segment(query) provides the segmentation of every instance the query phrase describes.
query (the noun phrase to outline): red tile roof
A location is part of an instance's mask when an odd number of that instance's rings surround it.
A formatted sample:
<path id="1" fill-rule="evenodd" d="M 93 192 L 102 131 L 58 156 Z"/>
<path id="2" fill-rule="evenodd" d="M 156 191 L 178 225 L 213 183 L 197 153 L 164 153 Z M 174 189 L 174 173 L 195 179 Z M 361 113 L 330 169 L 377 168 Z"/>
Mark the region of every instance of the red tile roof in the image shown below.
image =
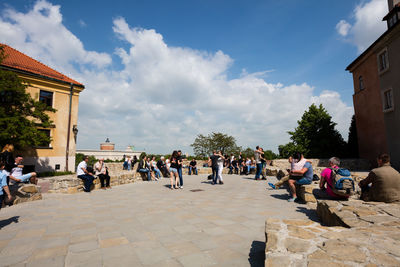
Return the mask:
<path id="1" fill-rule="evenodd" d="M 55 79 L 63 82 L 72 83 L 79 86 L 84 87 L 83 84 L 80 83 L 51 68 L 40 62 L 11 47 L 7 45 L 0 43 L 3 48 L 5 53 L 5 58 L 0 64 L 7 67 L 42 76 L 47 77 L 45 78 Z"/>

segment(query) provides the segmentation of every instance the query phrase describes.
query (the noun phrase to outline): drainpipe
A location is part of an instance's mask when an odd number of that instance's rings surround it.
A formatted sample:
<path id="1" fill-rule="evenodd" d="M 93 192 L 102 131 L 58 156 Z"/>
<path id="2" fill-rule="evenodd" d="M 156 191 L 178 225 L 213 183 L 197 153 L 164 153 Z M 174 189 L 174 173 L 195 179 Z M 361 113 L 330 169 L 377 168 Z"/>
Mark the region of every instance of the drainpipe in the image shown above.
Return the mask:
<path id="1" fill-rule="evenodd" d="M 65 170 L 68 171 L 69 171 L 69 144 L 70 140 L 71 124 L 71 117 L 72 105 L 73 87 L 73 83 L 71 83 L 70 86 L 70 93 L 69 106 L 68 121 L 67 136 L 66 153 L 66 165 Z"/>

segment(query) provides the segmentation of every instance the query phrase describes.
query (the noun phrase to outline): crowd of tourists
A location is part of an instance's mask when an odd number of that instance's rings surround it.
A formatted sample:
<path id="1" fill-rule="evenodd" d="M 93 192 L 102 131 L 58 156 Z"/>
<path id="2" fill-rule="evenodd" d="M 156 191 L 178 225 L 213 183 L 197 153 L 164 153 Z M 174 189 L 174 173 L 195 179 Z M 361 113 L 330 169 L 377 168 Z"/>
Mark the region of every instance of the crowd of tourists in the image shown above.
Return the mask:
<path id="1" fill-rule="evenodd" d="M 287 174 L 275 183 L 267 182 L 271 189 L 278 189 L 285 185 L 289 192 L 288 202 L 299 201 L 297 190 L 298 186 L 311 184 L 313 180 L 319 180 L 319 188 L 312 191 L 317 199 L 346 200 L 354 193 L 354 183 L 349 170 L 340 167 L 340 159 L 336 157 L 329 158 L 329 166 L 322 171 L 320 177 L 314 174 L 312 162 L 304 158 L 303 154 L 296 152 L 288 159 L 291 168 L 287 170 Z M 184 167 L 188 168 L 188 174 L 198 174 L 197 162 L 193 157 L 188 166 L 183 166 L 183 159 L 181 150 L 174 150 L 169 158 L 162 157 L 158 160 L 153 156 L 142 155 L 139 159 L 135 156 L 131 159 L 127 157 L 123 164 L 123 169 L 132 170 L 137 165 L 136 170 L 148 181 L 158 181 L 161 177 L 170 178 L 170 190 L 183 189 L 183 180 L 182 171 Z M 373 169 L 365 179 L 358 183 L 362 191 L 361 198 L 366 201 L 374 201 L 393 202 L 400 201 L 400 173 L 390 166 L 390 158 L 388 154 L 382 154 L 377 157 L 378 168 Z M 254 180 L 266 179 L 267 162 L 262 148 L 257 146 L 254 152 L 254 157 L 243 157 L 240 152 L 237 158 L 233 155 L 223 155 L 221 151 L 213 151 L 206 164 L 213 171 L 210 176 L 211 184 L 225 184 L 222 175 L 224 167 L 228 169 L 228 174 L 248 175 L 254 172 Z M 0 182 L 1 186 L 0 195 L 0 209 L 3 204 L 11 203 L 13 199 L 10 187 L 20 183 L 28 183 L 37 184 L 37 176 L 36 172 L 23 173 L 23 157 L 19 155 L 14 156 L 14 146 L 8 143 L 2 150 L 0 156 Z M 100 180 L 101 189 L 111 189 L 109 172 L 102 157 L 92 167 L 88 166 L 89 156 L 84 156 L 83 160 L 77 165 L 76 176 L 83 181 L 83 188 L 85 192 L 90 192 L 96 177 Z"/>

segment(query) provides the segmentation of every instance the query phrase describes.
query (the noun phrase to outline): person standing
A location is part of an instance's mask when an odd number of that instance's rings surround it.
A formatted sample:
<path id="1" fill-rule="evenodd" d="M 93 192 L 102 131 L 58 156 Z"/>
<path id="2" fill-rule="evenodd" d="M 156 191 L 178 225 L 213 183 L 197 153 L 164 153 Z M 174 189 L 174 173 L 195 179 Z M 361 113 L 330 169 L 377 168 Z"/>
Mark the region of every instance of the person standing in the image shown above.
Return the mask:
<path id="1" fill-rule="evenodd" d="M 105 190 L 107 188 L 111 189 L 110 184 L 110 177 L 108 173 L 108 168 L 105 166 L 103 157 L 94 165 L 95 173 L 95 175 L 99 177 L 101 184 L 101 189 Z"/>
<path id="2" fill-rule="evenodd" d="M 178 169 L 179 181 L 180 185 L 179 188 L 182 189 L 183 189 L 183 185 L 182 168 L 183 163 L 182 160 L 182 154 L 181 150 L 178 150 L 178 158 L 177 156 Z"/>
<path id="3" fill-rule="evenodd" d="M 220 156 L 220 154 L 219 156 L 215 150 L 214 149 L 213 154 L 214 155 L 210 156 L 208 163 L 210 167 L 211 165 L 212 171 L 212 183 L 213 185 L 216 184 L 218 177 L 218 160 Z"/>
<path id="4" fill-rule="evenodd" d="M 218 177 L 217 179 L 219 180 L 219 184 L 224 184 L 222 176 L 223 166 L 224 168 L 224 161 L 225 159 L 222 155 L 221 151 L 218 151 L 218 155 L 221 156 L 217 159 L 218 169 Z"/>
<path id="5" fill-rule="evenodd" d="M 94 178 L 92 173 L 87 170 L 87 164 L 89 160 L 89 158 L 88 156 L 84 156 L 83 161 L 78 164 L 77 169 L 77 177 L 83 180 L 84 184 L 84 191 L 89 193 L 91 189 L 91 187 L 93 183 Z"/>
<path id="6" fill-rule="evenodd" d="M 262 148 L 261 150 L 259 146 L 257 146 L 255 152 L 254 150 L 254 155 L 256 166 L 256 171 L 255 180 L 260 180 L 260 178 L 262 170 L 262 163 L 261 158 L 264 153 L 263 154 Z"/>
<path id="7" fill-rule="evenodd" d="M 177 151 L 173 151 L 173 152 L 170 159 L 170 165 L 169 169 L 170 173 L 170 179 L 171 185 L 170 189 L 173 190 L 174 188 L 174 182 L 175 184 L 175 189 L 178 189 L 178 177 L 179 179 L 178 170 L 178 153 Z"/>

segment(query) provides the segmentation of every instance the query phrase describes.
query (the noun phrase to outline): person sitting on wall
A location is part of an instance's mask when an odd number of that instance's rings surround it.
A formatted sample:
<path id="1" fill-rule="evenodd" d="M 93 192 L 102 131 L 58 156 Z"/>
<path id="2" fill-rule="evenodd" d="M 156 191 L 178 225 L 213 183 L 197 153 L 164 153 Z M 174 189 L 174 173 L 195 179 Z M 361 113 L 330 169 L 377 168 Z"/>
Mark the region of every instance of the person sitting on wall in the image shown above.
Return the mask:
<path id="1" fill-rule="evenodd" d="M 288 174 L 282 177 L 278 182 L 274 184 L 269 182 L 268 184 L 271 188 L 276 189 L 278 189 L 287 182 L 288 182 L 291 175 L 296 176 L 295 178 L 299 178 L 303 175 L 297 175 L 293 174 L 293 171 L 296 171 L 301 170 L 307 161 L 310 163 L 312 162 L 305 159 L 305 157 L 301 158 L 301 153 L 296 152 L 291 156 L 289 157 L 288 161 L 290 164 L 290 169 L 287 169 Z"/>
<path id="2" fill-rule="evenodd" d="M 390 203 L 393 202 L 400 202 L 400 173 L 390 166 L 390 156 L 387 154 L 382 154 L 377 157 L 378 168 L 373 169 L 366 178 L 360 181 L 359 184 L 362 190 L 361 199 L 365 201 L 374 201 Z"/>
<path id="3" fill-rule="evenodd" d="M 111 189 L 110 182 L 110 177 L 108 173 L 108 168 L 105 166 L 103 157 L 102 159 L 101 157 L 98 162 L 96 162 L 94 166 L 95 174 L 95 175 L 99 177 L 101 184 L 101 189 L 105 190 L 107 188 Z"/>
<path id="4" fill-rule="evenodd" d="M 7 173 L 3 172 L 5 165 L 3 162 L 0 162 L 0 203 L 0 210 L 1 208 L 3 203 L 3 199 L 5 203 L 9 203 L 12 201 L 12 197 L 8 186 L 7 183 Z M 5 192 L 5 196 L 4 194 Z"/>
<path id="5" fill-rule="evenodd" d="M 88 194 L 91 190 L 91 187 L 95 178 L 93 175 L 93 173 L 88 171 L 88 167 L 87 164 L 89 160 L 89 158 L 88 156 L 84 156 L 83 159 L 83 161 L 78 164 L 76 173 L 78 178 L 82 179 L 82 180 L 84 184 L 84 192 L 88 192 Z"/>
<path id="6" fill-rule="evenodd" d="M 139 163 L 137 168 L 137 172 L 144 173 L 142 174 L 147 174 L 148 181 L 151 181 L 151 174 L 149 166 L 147 162 L 147 156 L 145 155 L 143 155 L 141 159 L 140 158 Z"/>
<path id="7" fill-rule="evenodd" d="M 29 182 L 33 184 L 37 184 L 37 173 L 33 172 L 27 174 L 23 174 L 23 171 L 24 165 L 22 164 L 23 158 L 21 155 L 17 155 L 15 159 L 15 164 L 9 167 L 12 168 L 8 170 L 10 174 L 9 175 L 10 183 L 13 184 L 17 182 L 21 182 L 25 183 L 29 181 Z"/>
<path id="8" fill-rule="evenodd" d="M 332 175 L 332 169 L 339 169 L 340 161 L 340 159 L 336 157 L 333 157 L 329 159 L 329 168 L 325 168 L 321 173 L 321 177 L 319 185 L 320 189 L 317 189 L 313 190 L 313 193 L 317 199 L 343 200 L 348 199 L 348 197 L 341 196 L 336 194 L 332 191 L 333 184 Z"/>
<path id="9" fill-rule="evenodd" d="M 166 165 L 165 157 L 163 155 L 157 162 L 157 164 L 156 164 L 158 168 L 161 172 L 164 178 L 165 177 L 169 177 L 169 172 Z"/>
<path id="10" fill-rule="evenodd" d="M 300 170 L 291 171 L 290 174 L 289 181 L 288 179 L 289 189 L 291 194 L 291 198 L 288 199 L 289 202 L 297 201 L 296 185 L 307 185 L 312 183 L 313 175 L 313 169 L 311 163 L 308 161 L 306 161 L 302 169 Z M 300 161 L 304 159 L 304 155 L 300 154 Z"/>
<path id="11" fill-rule="evenodd" d="M 190 176 L 193 171 L 193 174 L 198 175 L 197 164 L 196 160 L 194 158 L 190 161 L 188 173 Z"/>

